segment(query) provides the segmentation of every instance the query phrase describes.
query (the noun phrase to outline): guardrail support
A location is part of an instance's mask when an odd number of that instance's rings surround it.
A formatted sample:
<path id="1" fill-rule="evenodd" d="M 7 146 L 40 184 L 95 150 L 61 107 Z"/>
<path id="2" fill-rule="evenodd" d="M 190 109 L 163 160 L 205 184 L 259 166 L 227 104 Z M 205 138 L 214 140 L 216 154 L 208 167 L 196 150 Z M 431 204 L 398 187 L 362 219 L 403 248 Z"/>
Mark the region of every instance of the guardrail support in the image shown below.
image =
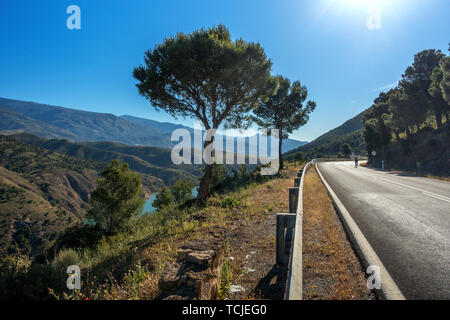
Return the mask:
<path id="1" fill-rule="evenodd" d="M 297 211 L 298 200 L 299 194 L 299 187 L 295 187 L 293 188 L 289 188 L 289 213 L 296 213 Z"/>
<path id="2" fill-rule="evenodd" d="M 296 214 L 278 213 L 276 217 L 276 265 L 285 265 L 288 263 L 293 231 L 295 225 L 296 219 Z"/>

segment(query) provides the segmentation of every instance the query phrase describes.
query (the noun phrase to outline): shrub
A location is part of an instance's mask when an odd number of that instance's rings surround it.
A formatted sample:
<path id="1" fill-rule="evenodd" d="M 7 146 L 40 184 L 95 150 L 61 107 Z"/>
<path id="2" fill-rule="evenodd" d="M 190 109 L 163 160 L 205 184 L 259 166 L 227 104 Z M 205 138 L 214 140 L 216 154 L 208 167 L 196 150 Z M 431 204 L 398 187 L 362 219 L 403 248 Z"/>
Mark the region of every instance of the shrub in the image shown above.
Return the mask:
<path id="1" fill-rule="evenodd" d="M 167 187 L 163 187 L 157 194 L 155 199 L 151 205 L 159 210 L 165 207 L 166 207 L 170 206 L 174 204 L 174 198 L 172 194 Z"/>
<path id="2" fill-rule="evenodd" d="M 227 197 L 223 199 L 221 203 L 223 209 L 224 208 L 235 208 L 239 205 L 239 201 L 234 198 L 230 197 Z"/>
<path id="3" fill-rule="evenodd" d="M 80 261 L 80 258 L 78 252 L 73 249 L 69 248 L 70 249 L 65 249 L 58 252 L 58 253 L 55 257 L 52 263 L 55 268 L 64 272 L 66 271 L 68 266 L 75 265 L 79 265 Z"/>
<path id="4" fill-rule="evenodd" d="M 192 199 L 192 191 L 194 187 L 193 183 L 184 179 L 179 179 L 174 185 L 170 187 L 170 191 L 173 196 L 174 199 L 177 204 L 182 204 L 186 201 Z"/>

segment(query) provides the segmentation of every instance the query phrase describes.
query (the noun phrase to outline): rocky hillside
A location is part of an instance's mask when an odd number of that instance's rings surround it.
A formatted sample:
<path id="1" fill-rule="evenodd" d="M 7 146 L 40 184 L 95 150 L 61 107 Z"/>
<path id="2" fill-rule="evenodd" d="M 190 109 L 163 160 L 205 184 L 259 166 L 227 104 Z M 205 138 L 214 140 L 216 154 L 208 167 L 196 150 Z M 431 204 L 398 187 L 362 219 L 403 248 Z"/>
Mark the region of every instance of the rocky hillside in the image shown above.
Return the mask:
<path id="1" fill-rule="evenodd" d="M 13 253 L 19 251 L 36 255 L 55 238 L 59 232 L 76 223 L 82 221 L 89 207 L 89 195 L 94 189 L 98 174 L 109 164 L 109 158 L 102 162 L 70 156 L 66 154 L 15 140 L 11 137 L 0 135 L 0 254 Z M 167 183 L 161 179 L 146 172 L 139 172 L 146 196 L 158 190 Z M 30 135 L 23 136 L 43 143 L 47 140 Z M 175 180 L 184 176 L 175 171 L 173 178 Z"/>
<path id="2" fill-rule="evenodd" d="M 112 160 L 117 159 L 129 163 L 130 169 L 140 173 L 154 177 L 161 181 L 163 185 L 171 185 L 180 179 L 186 179 L 196 183 L 198 182 L 198 177 L 202 174 L 200 166 L 174 165 L 171 160 L 171 150 L 153 147 L 131 146 L 110 142 L 75 143 L 64 139 L 44 139 L 32 134 L 25 133 L 9 135 L 14 139 L 25 143 L 61 153 L 73 157 L 86 160 L 92 160 L 97 162 L 108 163 Z M 159 190 L 161 183 L 155 185 L 145 184 L 153 192 Z"/>
<path id="3" fill-rule="evenodd" d="M 20 251 L 33 254 L 38 253 L 54 239 L 60 231 L 84 218 L 88 206 L 89 195 L 94 188 L 98 170 L 102 169 L 103 165 L 95 162 L 76 159 L 43 149 L 20 143 L 4 136 L 0 136 L 0 249 L 2 254 Z"/>

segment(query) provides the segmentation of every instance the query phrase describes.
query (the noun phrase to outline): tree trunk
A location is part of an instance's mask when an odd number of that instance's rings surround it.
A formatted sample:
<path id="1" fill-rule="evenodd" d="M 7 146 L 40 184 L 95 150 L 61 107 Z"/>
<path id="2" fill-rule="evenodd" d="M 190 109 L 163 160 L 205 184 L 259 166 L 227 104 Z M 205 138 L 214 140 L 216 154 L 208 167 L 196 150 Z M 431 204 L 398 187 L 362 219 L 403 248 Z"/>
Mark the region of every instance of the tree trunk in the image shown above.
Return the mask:
<path id="1" fill-rule="evenodd" d="M 400 141 L 400 138 L 399 133 L 396 129 L 394 132 L 396 136 L 397 141 Z"/>
<path id="2" fill-rule="evenodd" d="M 200 182 L 199 190 L 198 193 L 197 198 L 196 200 L 198 205 L 204 205 L 209 194 L 209 188 L 213 178 L 214 168 L 215 164 L 207 164 L 205 167 L 205 172 Z M 205 141 L 204 146 L 205 150 L 209 144 L 213 143 L 213 139 L 210 140 L 212 141 Z"/>
<path id="3" fill-rule="evenodd" d="M 437 128 L 440 129 L 442 128 L 442 116 L 440 112 L 438 111 L 436 111 L 435 114 L 437 124 Z"/>
<path id="4" fill-rule="evenodd" d="M 278 149 L 279 157 L 279 169 L 278 171 L 282 170 L 284 166 L 283 164 L 282 153 L 282 130 L 280 130 L 279 133 L 279 151 Z"/>
<path id="5" fill-rule="evenodd" d="M 410 140 L 411 134 L 409 127 L 407 127 L 406 130 L 407 139 Z"/>

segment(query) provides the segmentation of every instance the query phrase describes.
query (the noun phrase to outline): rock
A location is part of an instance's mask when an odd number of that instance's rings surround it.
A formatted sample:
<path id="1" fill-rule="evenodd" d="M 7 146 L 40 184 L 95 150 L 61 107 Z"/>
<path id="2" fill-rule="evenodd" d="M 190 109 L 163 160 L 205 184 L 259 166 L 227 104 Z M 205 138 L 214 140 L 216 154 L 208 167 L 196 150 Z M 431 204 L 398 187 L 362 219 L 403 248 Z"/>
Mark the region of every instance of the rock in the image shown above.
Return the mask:
<path id="1" fill-rule="evenodd" d="M 245 290 L 242 286 L 238 285 L 232 285 L 230 288 L 230 293 L 233 293 L 245 291 Z"/>
<path id="2" fill-rule="evenodd" d="M 199 240 L 195 240 L 184 245 L 178 250 L 177 262 L 169 265 L 165 269 L 159 281 L 159 286 L 162 291 L 160 297 L 164 299 L 172 300 L 177 299 L 196 299 L 205 300 L 216 299 L 218 294 L 218 286 L 222 263 L 224 255 L 224 241 L 220 239 L 207 240 L 203 239 Z"/>
<path id="3" fill-rule="evenodd" d="M 172 264 L 167 266 L 166 266 L 160 279 L 158 284 L 160 289 L 164 291 L 175 289 L 180 281 L 181 275 L 180 277 L 180 272 L 183 268 L 178 264 Z"/>

